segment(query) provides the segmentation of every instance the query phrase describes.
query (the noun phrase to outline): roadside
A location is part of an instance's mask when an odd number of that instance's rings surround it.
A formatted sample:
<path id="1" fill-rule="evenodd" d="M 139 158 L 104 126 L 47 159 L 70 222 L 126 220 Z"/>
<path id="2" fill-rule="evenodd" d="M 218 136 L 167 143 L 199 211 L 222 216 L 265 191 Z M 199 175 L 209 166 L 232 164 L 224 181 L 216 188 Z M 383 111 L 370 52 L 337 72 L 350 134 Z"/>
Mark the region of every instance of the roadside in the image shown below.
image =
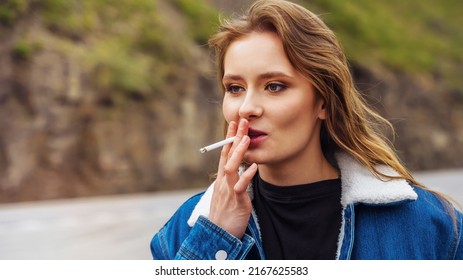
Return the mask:
<path id="1" fill-rule="evenodd" d="M 182 190 L 140 194 L 102 197 L 8 204 L 0 204 L 0 259 L 28 259 L 32 260 L 47 259 L 82 259 L 134 260 L 151 259 L 149 246 L 151 238 L 186 199 L 201 190 Z M 451 196 L 463 206 L 463 170 L 447 170 L 434 172 L 417 173 L 415 177 L 419 181 L 430 188 Z"/>

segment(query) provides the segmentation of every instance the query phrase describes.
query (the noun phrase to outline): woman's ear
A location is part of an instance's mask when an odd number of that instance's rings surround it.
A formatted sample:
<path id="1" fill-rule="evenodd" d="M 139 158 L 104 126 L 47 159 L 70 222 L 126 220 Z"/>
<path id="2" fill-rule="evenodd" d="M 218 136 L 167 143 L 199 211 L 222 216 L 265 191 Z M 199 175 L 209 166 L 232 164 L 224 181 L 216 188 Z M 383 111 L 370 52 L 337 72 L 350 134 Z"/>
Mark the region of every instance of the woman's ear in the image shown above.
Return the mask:
<path id="1" fill-rule="evenodd" d="M 319 108 L 318 117 L 319 119 L 324 120 L 326 119 L 326 103 L 324 99 L 322 98 L 320 98 L 318 108 Z"/>

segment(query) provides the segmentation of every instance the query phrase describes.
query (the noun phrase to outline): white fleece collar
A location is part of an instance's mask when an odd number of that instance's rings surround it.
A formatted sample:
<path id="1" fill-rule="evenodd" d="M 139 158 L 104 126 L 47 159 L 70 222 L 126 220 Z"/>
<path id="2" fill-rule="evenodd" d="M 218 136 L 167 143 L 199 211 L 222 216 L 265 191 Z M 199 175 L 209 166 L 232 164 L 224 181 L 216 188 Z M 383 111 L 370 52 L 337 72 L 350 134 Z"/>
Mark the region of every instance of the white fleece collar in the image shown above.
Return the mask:
<path id="1" fill-rule="evenodd" d="M 413 200 L 417 200 L 417 194 L 406 180 L 402 179 L 393 179 L 384 181 L 375 176 L 369 169 L 362 165 L 351 156 L 345 153 L 338 153 L 336 158 L 341 171 L 342 193 L 341 204 L 345 207 L 350 204 L 361 203 L 374 205 L 378 205 L 394 203 L 402 201 Z M 394 176 L 400 175 L 390 167 L 383 165 L 376 166 L 377 170 L 385 175 Z"/>
<path id="2" fill-rule="evenodd" d="M 406 180 L 402 179 L 397 179 L 385 181 L 381 180 L 351 156 L 346 153 L 338 153 L 336 157 L 341 174 L 342 190 L 341 204 L 344 208 L 350 204 L 361 203 L 373 205 L 382 205 L 417 199 L 416 193 Z M 215 181 L 208 188 L 194 209 L 188 221 L 188 225 L 192 227 L 201 215 L 208 217 Z M 397 176 L 398 172 L 387 166 L 381 165 L 377 167 L 378 171 L 391 176 Z M 254 198 L 251 183 L 248 187 L 248 192 L 251 198 Z"/>

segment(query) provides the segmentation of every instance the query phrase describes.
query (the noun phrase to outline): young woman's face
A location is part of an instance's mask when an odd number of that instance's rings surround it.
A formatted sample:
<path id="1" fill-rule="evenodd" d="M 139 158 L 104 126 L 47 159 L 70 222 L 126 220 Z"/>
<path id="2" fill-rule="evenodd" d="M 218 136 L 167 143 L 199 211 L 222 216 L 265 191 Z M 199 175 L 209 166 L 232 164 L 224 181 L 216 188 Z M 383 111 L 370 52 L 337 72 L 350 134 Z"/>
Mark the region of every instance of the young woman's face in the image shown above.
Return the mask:
<path id="1" fill-rule="evenodd" d="M 322 99 L 314 93 L 311 83 L 291 65 L 284 51 L 282 43 L 276 34 L 269 32 L 253 32 L 232 42 L 225 54 L 223 84 L 225 91 L 223 106 L 223 113 L 227 122 L 234 121 L 238 122 L 242 117 L 249 121 L 249 134 L 251 142 L 244 158 L 246 162 L 268 165 L 276 165 L 294 162 L 303 162 L 312 155 L 321 151 L 319 138 L 321 122 L 325 117 L 325 112 Z"/>

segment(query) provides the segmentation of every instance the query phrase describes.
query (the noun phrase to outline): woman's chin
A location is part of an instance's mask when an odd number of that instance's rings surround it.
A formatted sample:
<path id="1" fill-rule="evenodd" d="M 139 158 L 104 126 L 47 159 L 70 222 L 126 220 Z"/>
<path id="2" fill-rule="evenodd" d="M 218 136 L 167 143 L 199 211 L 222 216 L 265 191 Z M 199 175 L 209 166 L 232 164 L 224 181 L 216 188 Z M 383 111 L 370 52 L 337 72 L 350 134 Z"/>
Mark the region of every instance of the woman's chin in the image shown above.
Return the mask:
<path id="1" fill-rule="evenodd" d="M 252 163 L 260 164 L 264 163 L 263 158 L 256 153 L 256 151 L 250 151 L 248 150 L 245 154 L 243 158 L 244 162 L 248 163 L 249 164 L 254 164 Z"/>

